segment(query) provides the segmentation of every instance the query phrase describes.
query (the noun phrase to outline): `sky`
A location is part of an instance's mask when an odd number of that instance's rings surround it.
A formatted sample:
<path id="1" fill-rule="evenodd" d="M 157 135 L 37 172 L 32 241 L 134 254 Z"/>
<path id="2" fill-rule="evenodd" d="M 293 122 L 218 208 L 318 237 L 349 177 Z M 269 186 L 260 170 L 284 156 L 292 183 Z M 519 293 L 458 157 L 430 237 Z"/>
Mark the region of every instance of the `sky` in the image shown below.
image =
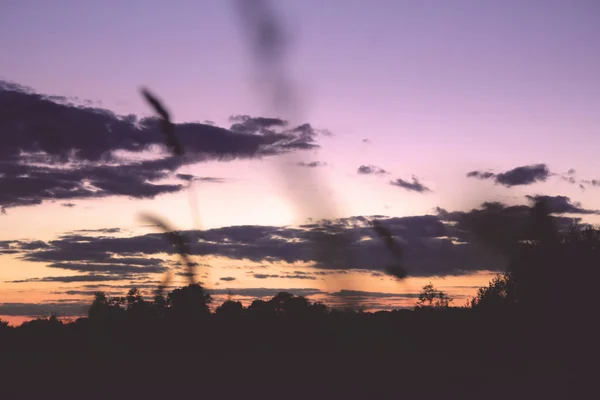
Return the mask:
<path id="1" fill-rule="evenodd" d="M 282 288 L 335 304 L 352 299 L 373 310 L 412 305 L 420 288 L 430 281 L 452 295 L 460 305 L 504 266 L 503 261 L 484 252 L 453 226 L 458 212 L 467 215 L 487 202 L 501 202 L 509 213 L 521 212 L 537 196 L 550 196 L 556 217 L 599 223 L 600 174 L 597 156 L 600 121 L 600 5 L 593 0 L 561 1 L 413 1 L 289 0 L 277 2 L 107 0 L 102 2 L 7 0 L 0 5 L 0 317 L 14 320 L 55 311 L 61 315 L 78 315 L 95 289 L 117 294 L 134 285 L 151 291 L 168 267 L 180 272 L 169 244 L 139 217 L 141 212 L 156 213 L 180 230 L 205 230 L 195 253 L 202 282 L 220 300 L 229 290 L 244 302 Z M 378 216 L 405 246 L 409 278 L 400 282 L 385 274 L 385 251 L 370 232 L 365 217 Z M 314 255 L 320 233 L 314 224 L 326 217 L 350 236 L 351 260 L 330 264 Z M 166 105 L 187 155 L 182 161 L 168 153 L 152 109 L 139 92 L 145 86 Z M 266 17 L 272 35 L 258 36 L 255 23 Z"/>

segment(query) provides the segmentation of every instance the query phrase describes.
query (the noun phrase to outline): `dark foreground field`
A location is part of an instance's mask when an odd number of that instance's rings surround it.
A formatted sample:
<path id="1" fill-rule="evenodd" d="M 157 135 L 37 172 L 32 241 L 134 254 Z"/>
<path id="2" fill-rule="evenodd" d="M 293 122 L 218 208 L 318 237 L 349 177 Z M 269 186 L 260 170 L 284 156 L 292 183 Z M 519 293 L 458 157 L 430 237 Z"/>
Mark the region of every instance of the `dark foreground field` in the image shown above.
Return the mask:
<path id="1" fill-rule="evenodd" d="M 452 356 L 439 353 L 405 354 L 378 352 L 314 353 L 279 352 L 275 353 L 174 353 L 96 354 L 74 353 L 20 353 L 3 354 L 1 397 L 5 399 L 21 398 L 173 398 L 184 395 L 199 399 L 206 395 L 224 398 L 426 398 L 479 398 L 483 399 L 546 398 L 580 398 L 576 394 L 579 387 L 568 363 L 546 358 L 531 360 L 506 360 L 501 363 L 485 361 L 481 358 Z"/>
<path id="2" fill-rule="evenodd" d="M 138 351 L 90 350 L 70 351 L 43 350 L 29 351 L 5 349 L 2 355 L 0 399 L 35 398 L 63 399 L 68 398 L 175 398 L 182 396 L 193 398 L 213 397 L 242 399 L 266 398 L 303 398 L 326 399 L 348 398 L 439 399 L 576 399 L 589 397 L 581 394 L 586 381 L 580 371 L 594 371 L 584 360 L 586 355 L 579 350 L 551 352 L 552 344 L 541 340 L 538 347 L 528 338 L 520 344 L 519 335 L 501 333 L 482 340 L 454 340 L 467 335 L 463 330 L 453 338 L 442 335 L 437 342 L 430 337 L 400 335 L 397 341 L 403 345 L 392 346 L 390 340 L 400 329 L 387 335 L 366 337 L 346 342 L 336 348 L 314 351 L 303 346 L 263 347 L 246 350 L 227 350 L 222 337 L 205 338 L 196 345 L 177 351 Z M 177 347 L 177 337 L 167 340 Z M 230 334 L 239 337 L 245 336 L 240 331 Z"/>

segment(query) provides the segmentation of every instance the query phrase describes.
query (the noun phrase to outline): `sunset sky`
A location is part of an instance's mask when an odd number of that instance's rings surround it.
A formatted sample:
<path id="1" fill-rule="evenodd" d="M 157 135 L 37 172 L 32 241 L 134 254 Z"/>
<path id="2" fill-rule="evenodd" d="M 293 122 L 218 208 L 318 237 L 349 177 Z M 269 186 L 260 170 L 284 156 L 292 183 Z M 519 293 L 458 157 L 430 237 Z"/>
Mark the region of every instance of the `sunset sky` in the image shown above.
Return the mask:
<path id="1" fill-rule="evenodd" d="M 468 213 L 488 202 L 529 207 L 534 196 L 549 196 L 555 215 L 600 223 L 600 3 L 592 0 L 419 1 L 287 0 L 247 9 L 232 1 L 8 1 L 0 2 L 0 298 L 0 317 L 14 321 L 39 314 L 81 315 L 93 292 L 123 293 L 131 286 L 152 290 L 169 267 L 181 273 L 168 241 L 138 216 L 143 212 L 158 214 L 180 230 L 206 230 L 194 246 L 200 279 L 220 302 L 230 293 L 244 301 L 286 290 L 334 305 L 355 299 L 370 310 L 412 305 L 421 287 L 430 281 L 462 303 L 504 266 L 503 260 L 486 253 L 453 225 L 458 212 Z M 405 246 L 408 279 L 400 282 L 383 273 L 389 256 L 362 217 L 379 216 Z M 315 256 L 316 222 L 322 218 L 334 219 L 349 236 L 349 257 L 331 265 Z M 186 154 L 185 160 L 174 159 L 165 147 L 157 122 L 139 90 L 147 86 L 167 106 Z M 273 22 L 275 42 L 256 42 L 256 21 Z M 173 284 L 186 284 L 185 277 L 179 275 Z"/>

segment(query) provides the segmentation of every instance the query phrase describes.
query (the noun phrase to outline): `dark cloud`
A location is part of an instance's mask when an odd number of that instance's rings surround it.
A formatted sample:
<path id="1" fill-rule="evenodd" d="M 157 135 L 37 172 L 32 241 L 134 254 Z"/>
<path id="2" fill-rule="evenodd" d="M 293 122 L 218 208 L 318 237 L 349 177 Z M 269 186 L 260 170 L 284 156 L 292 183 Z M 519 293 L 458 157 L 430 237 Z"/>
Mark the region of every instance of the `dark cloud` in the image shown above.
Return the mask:
<path id="1" fill-rule="evenodd" d="M 10 281 L 10 283 L 20 283 L 43 282 L 60 282 L 64 283 L 83 282 L 110 281 L 123 280 L 123 277 L 116 276 L 100 275 L 84 275 L 82 276 L 59 276 L 39 278 L 33 278 L 21 280 Z"/>
<path id="2" fill-rule="evenodd" d="M 314 272 L 314 275 L 319 276 L 324 276 L 336 274 L 346 274 L 349 272 L 345 270 L 337 270 L 335 271 L 318 271 Z"/>
<path id="3" fill-rule="evenodd" d="M 50 247 L 48 244 L 43 241 L 35 240 L 37 241 L 32 241 L 26 242 L 28 241 L 22 241 L 18 242 L 19 248 L 27 250 L 36 250 L 48 248 Z"/>
<path id="4" fill-rule="evenodd" d="M 290 293 L 298 296 L 302 296 L 306 297 L 324 293 L 320 290 L 315 288 L 287 288 L 283 289 L 263 288 L 234 288 L 230 289 L 214 289 L 207 291 L 214 295 L 226 295 L 230 294 L 234 296 L 244 296 L 256 298 L 275 296 L 277 293 L 284 292 Z"/>
<path id="5" fill-rule="evenodd" d="M 83 316 L 87 315 L 89 304 L 77 302 L 69 302 L 67 303 L 59 302 L 53 303 L 4 303 L 0 304 L 0 315 L 11 316 L 24 316 L 37 317 L 50 316 L 54 313 L 58 316 Z"/>
<path id="6" fill-rule="evenodd" d="M 66 236 L 60 241 L 51 241 L 51 246 L 49 250 L 25 253 L 22 257 L 23 260 L 37 262 L 51 262 L 74 261 L 102 262 L 108 260 L 111 256 L 108 252 L 100 250 L 96 251 L 86 251 L 85 248 L 79 248 L 78 244 L 82 242 L 75 241 L 68 246 L 66 246 Z M 65 245 L 63 249 L 57 248 L 57 244 L 61 245 Z"/>
<path id="7" fill-rule="evenodd" d="M 297 165 L 302 167 L 313 168 L 325 166 L 327 165 L 327 163 L 318 161 L 308 162 L 301 162 L 303 161 L 299 162 L 298 161 Z"/>
<path id="8" fill-rule="evenodd" d="M 47 243 L 38 240 L 34 241 L 20 240 L 22 241 L 14 240 L 9 241 L 0 241 L 0 254 L 14 254 L 21 253 L 27 250 L 37 250 L 46 249 L 50 247 Z"/>
<path id="9" fill-rule="evenodd" d="M 88 297 L 95 296 L 93 295 L 99 291 L 97 290 L 68 290 L 64 291 L 60 291 L 50 292 L 53 294 L 65 295 L 70 296 L 90 296 Z M 112 291 L 102 290 L 103 293 L 110 296 L 119 296 L 125 294 L 126 290 L 116 291 Z M 131 287 L 126 288 L 131 290 Z"/>
<path id="10" fill-rule="evenodd" d="M 165 261 L 157 258 L 135 256 L 115 257 L 110 252 L 92 251 L 88 252 L 84 249 L 72 251 L 57 248 L 55 240 L 48 244 L 41 242 L 35 243 L 34 250 L 39 250 L 34 253 L 23 254 L 21 258 L 27 261 L 50 262 L 46 267 L 55 269 L 59 269 L 87 274 L 70 277 L 53 277 L 29 280 L 39 282 L 53 282 L 58 280 L 62 282 L 73 281 L 122 280 L 134 280 L 146 277 L 150 275 L 165 272 L 167 268 Z M 69 235 L 62 238 L 69 238 L 76 243 L 80 243 L 81 236 Z M 20 248 L 24 249 L 24 244 L 20 244 Z"/>
<path id="11" fill-rule="evenodd" d="M 224 183 L 225 179 L 223 178 L 209 177 L 199 177 L 189 174 L 176 174 L 175 176 L 179 179 L 186 181 L 203 182 L 220 183 Z"/>
<path id="12" fill-rule="evenodd" d="M 193 253 L 199 255 L 213 255 L 259 263 L 268 262 L 313 262 L 318 270 L 313 276 L 328 274 L 330 270 L 362 270 L 383 271 L 392 259 L 384 244 L 372 230 L 369 217 L 353 217 L 329 221 L 325 229 L 322 224 L 309 224 L 298 227 L 238 226 L 210 229 L 202 232 L 203 238 L 193 248 Z M 64 267 L 86 273 L 101 272 L 105 275 L 109 272 L 132 275 L 140 278 L 161 269 L 157 263 L 150 264 L 156 269 L 145 268 L 136 258 L 164 253 L 175 254 L 177 250 L 161 233 L 128 237 L 66 235 L 49 242 L 49 248 L 27 251 L 21 250 L 23 260 L 51 263 L 52 267 Z M 448 238 L 447 228 L 438 217 L 432 215 L 415 217 L 385 218 L 381 220 L 404 246 L 406 264 L 410 274 L 422 276 L 458 274 L 481 269 L 496 269 L 496 265 L 469 258 L 472 253 L 467 245 L 454 245 Z M 295 279 L 309 279 L 299 271 L 286 274 L 252 274 L 257 279 L 288 277 Z M 343 243 L 342 251 L 335 253 L 321 253 L 318 243 L 324 244 L 327 249 L 332 242 Z M 186 235 L 195 232 L 182 232 Z"/>
<path id="13" fill-rule="evenodd" d="M 220 280 L 222 281 L 226 281 L 228 282 L 236 280 L 236 278 L 234 277 L 221 277 Z"/>
<path id="14" fill-rule="evenodd" d="M 582 180 L 581 182 L 584 184 L 590 185 L 596 187 L 600 187 L 600 180 Z"/>
<path id="15" fill-rule="evenodd" d="M 564 174 L 551 174 L 557 176 L 562 180 L 571 184 L 578 184 L 581 186 L 580 182 L 584 182 L 582 181 L 578 181 L 576 178 L 576 170 L 574 169 L 570 169 Z"/>
<path id="16" fill-rule="evenodd" d="M 285 275 L 281 277 L 283 278 L 292 279 L 311 280 L 316 280 L 317 278 L 313 276 L 302 274 L 295 274 L 291 275 Z"/>
<path id="17" fill-rule="evenodd" d="M 0 153 L 4 159 L 17 155 L 20 150 L 29 153 L 43 152 L 50 156 L 56 156 L 62 161 L 67 161 L 75 154 L 79 160 L 94 161 L 114 159 L 113 150 L 139 151 L 148 148 L 152 145 L 162 145 L 163 141 L 162 135 L 159 131 L 159 121 L 155 118 L 144 118 L 139 120 L 134 115 L 118 116 L 108 110 L 89 108 L 57 103 L 29 89 L 2 80 L 0 84 L 0 103 L 4 112 L 0 121 L 2 132 L 6 132 L 2 139 L 4 145 L 0 147 Z M 260 130 L 249 131 L 244 134 L 221 128 L 198 123 L 177 124 L 177 134 L 186 150 L 195 153 L 202 153 L 212 158 L 248 156 L 263 152 L 278 153 L 302 137 L 308 142 L 312 142 L 314 130 L 306 129 L 302 131 L 303 135 L 293 134 L 298 127 L 282 133 L 270 131 L 265 135 L 260 135 Z M 83 129 L 87 134 L 80 134 Z M 258 118 L 253 120 L 270 120 Z"/>
<path id="18" fill-rule="evenodd" d="M 563 196 L 549 196 L 541 195 L 529 196 L 529 195 L 525 197 L 533 202 L 540 201 L 545 201 L 548 206 L 551 213 L 560 214 L 566 213 L 577 214 L 600 214 L 600 210 L 590 210 L 582 208 L 580 203 L 576 202 L 572 203 L 569 197 Z"/>
<path id="19" fill-rule="evenodd" d="M 49 164 L 42 166 L 29 164 L 22 156 L 19 161 L 9 162 L 0 162 L 0 171 L 4 171 L 4 175 L 0 179 L 0 204 L 6 207 L 41 204 L 45 200 L 83 199 L 100 198 L 117 195 L 125 196 L 133 198 L 153 198 L 157 195 L 176 192 L 181 190 L 185 187 L 180 184 L 161 184 L 153 182 L 170 177 L 168 170 L 177 168 L 181 163 L 172 158 L 161 160 L 146 161 L 138 163 L 125 165 L 102 165 L 56 168 Z"/>
<path id="20" fill-rule="evenodd" d="M 72 208 L 76 206 L 74 203 L 62 203 L 61 206 L 69 208 Z"/>
<path id="21" fill-rule="evenodd" d="M 228 118 L 233 124 L 230 128 L 231 131 L 240 133 L 253 134 L 258 132 L 265 133 L 271 132 L 272 128 L 285 127 L 289 124 L 287 121 L 277 118 L 252 117 L 247 115 L 235 115 Z"/>
<path id="22" fill-rule="evenodd" d="M 179 271 L 175 273 L 177 274 L 175 275 L 184 277 L 189 278 L 191 278 L 189 277 L 195 278 L 197 274 L 191 272 Z"/>
<path id="23" fill-rule="evenodd" d="M 125 277 L 141 274 L 149 274 L 165 272 L 166 267 L 161 265 L 157 265 L 139 266 L 130 264 L 112 263 L 66 263 L 52 263 L 47 265 L 47 267 L 52 268 L 74 271 L 86 273 L 100 273 Z"/>
<path id="24" fill-rule="evenodd" d="M 357 173 L 359 174 L 363 174 L 367 175 L 368 174 L 379 175 L 383 175 L 388 173 L 387 171 L 382 168 L 379 167 L 374 165 L 362 165 L 358 168 Z"/>
<path id="25" fill-rule="evenodd" d="M 400 293 L 402 294 L 394 293 L 370 292 L 363 291 L 351 290 L 342 289 L 342 290 L 329 294 L 332 296 L 348 298 L 360 299 L 371 298 L 408 298 L 413 299 L 419 297 L 419 294 L 409 293 Z"/>
<path id="26" fill-rule="evenodd" d="M 88 289 L 97 289 L 90 292 L 94 293 L 100 289 L 103 291 L 107 290 L 104 288 L 113 289 L 121 289 L 127 291 L 133 288 L 141 289 L 139 290 L 144 291 L 153 291 L 157 288 L 155 282 L 143 284 L 145 283 L 132 282 L 134 283 L 124 285 L 110 284 L 85 284 L 80 286 Z M 178 287 L 175 285 L 167 285 L 166 288 L 169 289 L 174 289 Z M 119 292 L 122 293 L 122 291 Z"/>
<path id="27" fill-rule="evenodd" d="M 253 274 L 252 276 L 256 279 L 263 279 L 274 278 L 278 278 L 281 276 L 274 274 Z"/>
<path id="28" fill-rule="evenodd" d="M 255 137 L 264 138 L 265 142 L 264 149 L 260 149 L 265 155 L 282 153 L 293 150 L 305 150 L 317 148 L 315 138 L 320 135 L 327 136 L 331 134 L 326 130 L 316 129 L 307 123 L 302 124 L 292 128 L 287 128 L 288 122 L 277 118 L 256 118 L 245 115 L 243 116 L 234 116 L 229 119 L 233 123 L 230 128 L 229 132 L 250 137 Z"/>
<path id="29" fill-rule="evenodd" d="M 118 233 L 122 231 L 121 228 L 102 228 L 98 229 L 82 229 L 73 231 L 73 233 L 104 233 L 109 234 L 114 233 Z"/>
<path id="30" fill-rule="evenodd" d="M 63 102 L 57 102 L 49 97 L 13 83 L 0 80 L 0 133 L 0 211 L 12 207 L 39 204 L 47 200 L 68 200 L 106 197 L 115 195 L 136 198 L 149 198 L 182 190 L 185 186 L 178 182 L 166 183 L 160 181 L 177 179 L 174 172 L 184 164 L 212 160 L 226 161 L 238 158 L 265 156 L 318 147 L 314 139 L 319 131 L 306 124 L 291 128 L 286 127 L 287 123 L 279 119 L 240 117 L 231 130 L 200 123 L 182 123 L 174 125 L 175 135 L 187 153 L 185 158 L 166 156 L 160 159 L 142 161 L 134 156 L 142 152 L 165 147 L 160 127 L 161 120 L 154 118 L 138 119 L 135 115 L 119 116 L 107 110 Z"/>
<path id="31" fill-rule="evenodd" d="M 15 246 L 18 246 L 18 241 L 0 241 L 0 255 L 5 254 L 15 254 L 21 252 L 21 250 Z"/>
<path id="32" fill-rule="evenodd" d="M 448 211 L 438 208 L 437 214 L 407 217 L 360 216 L 310 223 L 295 227 L 253 226 L 232 226 L 204 230 L 201 237 L 192 247 L 192 255 L 204 256 L 209 255 L 258 263 L 309 263 L 313 269 L 310 273 L 297 270 L 257 273 L 249 273 L 256 279 L 282 278 L 309 279 L 335 273 L 345 273 L 349 271 L 386 272 L 390 264 L 397 261 L 374 230 L 371 221 L 375 219 L 388 230 L 401 249 L 401 261 L 409 276 L 441 276 L 467 274 L 476 271 L 500 271 L 506 267 L 505 260 L 492 250 L 504 251 L 517 241 L 531 239 L 530 227 L 532 207 L 525 205 L 508 206 L 501 203 L 488 202 L 470 211 Z M 164 262 L 158 258 L 149 258 L 163 253 L 177 255 L 177 249 L 161 232 L 128 237 L 71 233 L 48 242 L 30 242 L 8 241 L 0 242 L 0 251 L 11 251 L 26 261 L 45 262 L 50 268 L 60 268 L 87 274 L 70 278 L 74 280 L 147 279 L 153 274 L 164 270 Z M 563 196 L 549 197 L 552 212 L 589 214 L 598 212 L 585 209 Z M 581 219 L 552 216 L 559 230 L 567 230 L 572 223 Z M 181 231 L 184 237 L 199 238 L 197 231 Z M 50 277 L 48 281 L 65 278 Z"/>
<path id="33" fill-rule="evenodd" d="M 528 166 L 518 167 L 509 171 L 499 174 L 495 177 L 497 182 L 508 187 L 518 185 L 526 185 L 538 182 L 542 182 L 546 180 L 550 173 L 548 167 L 544 164 L 537 164 Z"/>
<path id="34" fill-rule="evenodd" d="M 454 236 L 458 241 L 467 243 L 462 245 L 477 249 L 480 254 L 482 249 L 478 244 L 484 244 L 484 249 L 489 248 L 496 253 L 505 254 L 512 249 L 514 244 L 518 241 L 535 239 L 532 223 L 532 207 L 525 205 L 508 206 L 498 202 L 485 202 L 480 208 L 465 212 L 449 212 L 438 207 L 438 215 L 441 220 L 447 223 L 453 223 L 447 225 L 448 236 Z M 567 231 L 575 222 L 579 222 L 581 218 L 568 218 L 560 216 L 550 217 L 557 229 L 563 232 Z"/>
<path id="35" fill-rule="evenodd" d="M 466 177 L 472 177 L 483 180 L 488 179 L 493 179 L 496 183 L 508 187 L 520 185 L 529 185 L 538 182 L 545 182 L 550 175 L 548 167 L 544 164 L 535 164 L 533 165 L 523 166 L 501 173 L 497 174 L 489 172 L 473 171 L 467 173 Z"/>
<path id="36" fill-rule="evenodd" d="M 14 254 L 18 254 L 19 252 L 18 250 L 14 249 L 0 249 L 0 255 Z"/>
<path id="37" fill-rule="evenodd" d="M 497 175 L 491 172 L 472 171 L 468 173 L 467 172 L 467 177 L 472 177 L 483 180 L 488 179 L 494 178 Z"/>
<path id="38" fill-rule="evenodd" d="M 425 186 L 414 176 L 412 178 L 412 183 L 399 178 L 394 181 L 390 181 L 391 185 L 400 187 L 405 189 L 409 191 L 414 191 L 420 193 L 424 193 L 432 191 Z"/>

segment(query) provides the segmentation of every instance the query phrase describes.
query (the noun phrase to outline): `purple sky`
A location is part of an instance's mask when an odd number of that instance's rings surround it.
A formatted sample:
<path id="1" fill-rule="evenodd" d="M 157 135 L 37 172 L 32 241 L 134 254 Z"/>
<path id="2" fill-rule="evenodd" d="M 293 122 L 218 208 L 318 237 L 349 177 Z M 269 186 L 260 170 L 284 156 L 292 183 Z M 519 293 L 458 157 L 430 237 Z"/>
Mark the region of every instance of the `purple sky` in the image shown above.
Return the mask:
<path id="1" fill-rule="evenodd" d="M 468 210 L 488 200 L 525 205 L 525 195 L 566 196 L 588 209 L 600 209 L 600 187 L 586 184 L 583 191 L 578 183 L 600 178 L 598 151 L 600 144 L 600 3 L 593 0 L 565 1 L 462 1 L 338 1 L 288 0 L 273 3 L 291 38 L 282 71 L 294 86 L 294 110 L 275 109 L 267 100 L 269 88 L 258 80 L 246 31 L 242 29 L 232 1 L 104 1 L 100 2 L 11 0 L 0 2 L 0 79 L 23 84 L 43 94 L 77 97 L 120 114 L 151 115 L 151 111 L 138 92 L 139 87 L 146 84 L 164 100 L 177 122 L 210 121 L 227 128 L 230 114 L 281 117 L 332 131 L 333 137 L 319 137 L 320 150 L 267 159 L 186 165 L 186 172 L 229 179 L 225 184 L 201 184 L 201 216 L 205 228 L 243 224 L 286 225 L 311 217 L 385 214 L 392 216 L 424 215 L 438 206 L 451 210 Z M 11 208 L 0 220 L 1 239 L 50 239 L 71 229 L 121 227 L 134 230 L 140 225 L 135 216 L 139 209 L 159 211 L 180 227 L 191 228 L 187 194 L 180 193 L 147 200 L 131 200 L 118 197 L 74 202 L 78 207 L 66 208 L 56 204 Z M 465 177 L 472 170 L 500 173 L 521 166 L 545 163 L 552 174 L 545 182 L 508 188 L 489 181 Z M 15 272 L 23 262 L 13 259 L 0 269 L 2 277 L 40 276 L 43 266 Z M 418 194 L 388 183 L 399 178 L 410 183 L 413 175 L 431 191 Z M 390 172 L 386 176 L 357 175 L 358 166 L 374 164 Z M 328 165 L 316 168 L 294 168 L 297 162 L 321 161 Z M 6 284 L 0 283 L 14 300 L 24 300 Z M 573 168 L 575 184 L 562 178 Z M 587 221 L 600 222 L 596 215 Z"/>

